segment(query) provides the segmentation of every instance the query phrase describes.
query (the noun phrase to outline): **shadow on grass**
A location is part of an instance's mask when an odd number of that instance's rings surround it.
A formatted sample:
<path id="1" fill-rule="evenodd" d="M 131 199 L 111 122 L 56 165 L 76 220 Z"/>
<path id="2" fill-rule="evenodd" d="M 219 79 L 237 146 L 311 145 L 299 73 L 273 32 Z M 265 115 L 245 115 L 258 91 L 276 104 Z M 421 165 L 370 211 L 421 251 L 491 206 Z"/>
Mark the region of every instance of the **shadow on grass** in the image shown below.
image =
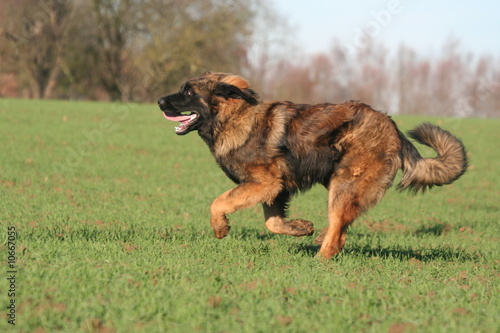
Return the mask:
<path id="1" fill-rule="evenodd" d="M 392 259 L 407 261 L 411 259 L 415 259 L 424 262 L 440 261 L 453 262 L 479 261 L 482 257 L 478 252 L 469 252 L 460 248 L 453 248 L 446 246 L 439 246 L 435 248 L 414 248 L 402 246 L 398 246 L 384 247 L 373 239 L 371 244 L 361 246 L 351 245 L 347 245 L 338 257 L 349 256 L 373 258 Z M 233 234 L 233 237 L 243 240 L 254 240 L 263 241 L 273 239 L 277 237 L 285 237 L 281 235 L 277 235 L 257 229 L 251 228 L 242 228 Z M 292 245 L 287 251 L 312 257 L 316 255 L 321 246 L 304 243 Z M 418 234 L 428 234 L 438 236 L 449 231 L 449 225 L 437 224 L 432 226 L 426 227 L 418 230 Z"/>
<path id="2" fill-rule="evenodd" d="M 371 247 L 373 246 L 347 246 L 338 256 L 358 256 L 370 258 L 395 259 L 403 261 L 407 261 L 411 259 L 415 259 L 424 262 L 440 261 L 455 262 L 478 261 L 482 258 L 479 253 L 469 253 L 462 249 L 455 249 L 448 247 L 442 247 L 426 249 L 416 249 L 400 247 L 390 247 L 384 248 L 380 246 Z M 321 246 L 315 245 L 300 244 L 289 249 L 291 253 L 301 253 L 310 256 L 315 256 Z"/>
<path id="3" fill-rule="evenodd" d="M 115 226 L 81 225 L 57 225 L 44 228 L 32 228 L 20 233 L 23 239 L 39 240 L 46 239 L 57 239 L 61 241 L 73 241 L 73 240 L 98 242 L 99 241 L 131 241 L 137 239 L 158 239 L 162 241 L 178 240 L 191 242 L 203 239 L 215 239 L 212 231 L 209 226 L 205 227 L 182 226 L 178 225 L 154 228 L 138 226 L 127 227 Z M 235 227 L 229 234 L 231 238 L 245 241 L 249 240 L 264 241 L 274 239 L 280 236 L 261 229 L 242 227 Z"/>
<path id="4" fill-rule="evenodd" d="M 242 227 L 232 229 L 230 234 L 231 234 L 233 238 L 237 239 L 246 240 L 256 240 L 263 241 L 273 239 L 280 236 L 267 231 L 262 229 Z"/>
<path id="5" fill-rule="evenodd" d="M 82 241 L 103 242 L 118 241 L 127 242 L 140 240 L 144 238 L 156 238 L 166 242 L 173 240 L 193 242 L 213 236 L 209 230 L 192 228 L 174 227 L 164 229 L 134 228 L 127 229 L 119 228 L 102 229 L 95 226 L 85 226 L 79 229 L 73 229 L 69 227 L 57 226 L 49 228 L 38 228 L 20 234 L 23 240 L 40 240 L 57 239 L 61 241 L 70 241 L 77 240 Z M 333 258 L 354 257 L 393 259 L 404 261 L 414 259 L 424 262 L 440 261 L 453 262 L 482 261 L 482 255 L 477 252 L 468 252 L 464 249 L 441 246 L 434 248 L 423 248 L 415 249 L 410 247 L 396 246 L 384 247 L 373 239 L 367 244 L 362 246 L 348 245 L 338 256 Z M 232 237 L 236 240 L 247 241 L 255 240 L 261 242 L 287 236 L 273 234 L 259 229 L 242 227 L 231 232 Z M 312 257 L 316 255 L 321 246 L 310 244 L 305 238 L 303 243 L 290 245 L 288 252 L 294 254 L 299 254 Z M 444 229 L 436 227 L 427 228 L 423 231 L 438 236 Z M 255 250 L 260 253 L 269 253 L 269 246 L 262 243 Z"/>
<path id="6" fill-rule="evenodd" d="M 452 228 L 452 226 L 448 224 L 439 223 L 434 225 L 428 226 L 422 226 L 417 229 L 414 233 L 418 236 L 423 236 L 427 235 L 434 236 L 440 236 L 444 234 L 447 234 Z"/>

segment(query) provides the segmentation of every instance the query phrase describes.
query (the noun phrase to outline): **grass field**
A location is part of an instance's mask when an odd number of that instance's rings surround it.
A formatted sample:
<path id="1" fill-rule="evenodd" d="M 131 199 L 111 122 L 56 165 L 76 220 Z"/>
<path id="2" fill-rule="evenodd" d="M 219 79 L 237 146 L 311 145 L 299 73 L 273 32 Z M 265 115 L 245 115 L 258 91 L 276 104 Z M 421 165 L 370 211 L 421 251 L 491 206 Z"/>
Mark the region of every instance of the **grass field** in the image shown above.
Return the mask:
<path id="1" fill-rule="evenodd" d="M 209 205 L 214 198 L 232 186 L 215 164 L 207 148 L 195 132 L 182 138 L 174 134 L 174 123 L 166 122 L 154 105 L 114 104 L 86 102 L 33 101 L 0 99 L 0 160 L 1 286 L 0 305 L 2 309 L 0 331 L 44 332 L 392 332 L 500 332 L 500 251 L 499 246 L 500 120 L 395 117 L 397 122 L 404 131 L 421 121 L 431 120 L 461 137 L 470 151 L 471 165 L 465 176 L 454 184 L 417 196 L 398 193 L 392 188 L 379 205 L 357 220 L 349 232 L 345 251 L 327 263 L 314 259 L 313 237 L 295 238 L 270 234 L 265 228 L 260 206 L 230 215 L 233 227 L 228 238 L 219 241 L 213 237 L 209 224 Z M 292 201 L 290 216 L 311 219 L 319 231 L 326 225 L 326 189 L 317 187 Z M 11 300 L 15 302 L 15 326 L 8 324 Z M 7 259 L 13 244 L 15 248 L 15 260 Z M 9 241 L 9 228 L 16 231 Z"/>

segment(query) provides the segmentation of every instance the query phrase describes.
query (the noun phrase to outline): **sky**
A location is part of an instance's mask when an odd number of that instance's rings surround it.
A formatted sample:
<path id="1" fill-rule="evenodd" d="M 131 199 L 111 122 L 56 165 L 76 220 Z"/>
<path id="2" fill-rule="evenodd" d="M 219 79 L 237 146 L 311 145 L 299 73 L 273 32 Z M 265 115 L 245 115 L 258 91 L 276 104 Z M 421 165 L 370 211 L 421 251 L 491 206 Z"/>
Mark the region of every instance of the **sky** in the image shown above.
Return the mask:
<path id="1" fill-rule="evenodd" d="M 479 55 L 488 54 L 496 56 L 500 55 L 500 1 L 492 0 L 374 0 L 272 0 L 275 11 L 285 18 L 291 27 L 296 44 L 307 53 L 328 52 L 336 38 L 347 50 L 356 50 L 363 46 L 368 35 L 376 42 L 380 42 L 390 50 L 395 51 L 402 44 L 410 47 L 423 54 L 430 55 L 439 53 L 446 41 L 451 37 L 459 41 L 459 50 Z"/>

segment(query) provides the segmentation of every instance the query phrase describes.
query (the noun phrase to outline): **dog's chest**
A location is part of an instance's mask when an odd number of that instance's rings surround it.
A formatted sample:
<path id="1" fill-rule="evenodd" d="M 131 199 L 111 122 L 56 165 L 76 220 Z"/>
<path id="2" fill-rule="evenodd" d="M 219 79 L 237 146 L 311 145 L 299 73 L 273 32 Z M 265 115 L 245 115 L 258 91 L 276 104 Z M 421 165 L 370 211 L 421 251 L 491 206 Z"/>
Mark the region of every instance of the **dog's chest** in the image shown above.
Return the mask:
<path id="1" fill-rule="evenodd" d="M 273 159 L 268 156 L 265 150 L 254 149 L 246 146 L 244 146 L 232 151 L 227 154 L 227 155 L 219 157 L 216 156 L 216 160 L 221 168 L 230 179 L 239 184 L 241 183 L 255 181 L 255 169 L 265 169 L 274 163 Z"/>

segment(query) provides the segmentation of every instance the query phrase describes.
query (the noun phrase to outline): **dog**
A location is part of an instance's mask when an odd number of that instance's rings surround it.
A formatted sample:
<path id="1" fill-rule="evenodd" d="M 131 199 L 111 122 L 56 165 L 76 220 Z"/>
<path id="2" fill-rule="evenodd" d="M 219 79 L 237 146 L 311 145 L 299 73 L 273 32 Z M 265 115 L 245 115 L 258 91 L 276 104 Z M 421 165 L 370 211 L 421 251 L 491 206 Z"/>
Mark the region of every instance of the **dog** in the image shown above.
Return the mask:
<path id="1" fill-rule="evenodd" d="M 465 173 L 468 165 L 466 150 L 460 139 L 440 127 L 425 122 L 409 132 L 409 137 L 434 149 L 438 156 L 434 158 L 423 158 L 415 147 L 400 131 L 390 117 L 360 102 L 352 101 L 339 104 L 297 104 L 287 101 L 261 101 L 257 93 L 251 89 L 248 81 L 240 76 L 226 73 L 207 72 L 186 82 L 177 93 L 159 98 L 158 103 L 165 118 L 180 123 L 174 130 L 179 136 L 194 131 L 205 141 L 219 166 L 237 186 L 216 198 L 210 208 L 210 223 L 216 238 L 222 239 L 231 231 L 227 215 L 247 207 L 262 203 L 266 228 L 272 233 L 299 236 L 311 235 L 315 231 L 312 222 L 301 219 L 286 220 L 286 212 L 291 195 L 309 190 L 314 184 L 320 183 L 328 189 L 328 226 L 320 238 L 321 244 L 317 257 L 328 259 L 341 251 L 345 244 L 347 229 L 359 215 L 379 202 L 392 183 L 399 168 L 404 172 L 397 189 L 422 192 L 433 187 L 452 183 Z"/>

